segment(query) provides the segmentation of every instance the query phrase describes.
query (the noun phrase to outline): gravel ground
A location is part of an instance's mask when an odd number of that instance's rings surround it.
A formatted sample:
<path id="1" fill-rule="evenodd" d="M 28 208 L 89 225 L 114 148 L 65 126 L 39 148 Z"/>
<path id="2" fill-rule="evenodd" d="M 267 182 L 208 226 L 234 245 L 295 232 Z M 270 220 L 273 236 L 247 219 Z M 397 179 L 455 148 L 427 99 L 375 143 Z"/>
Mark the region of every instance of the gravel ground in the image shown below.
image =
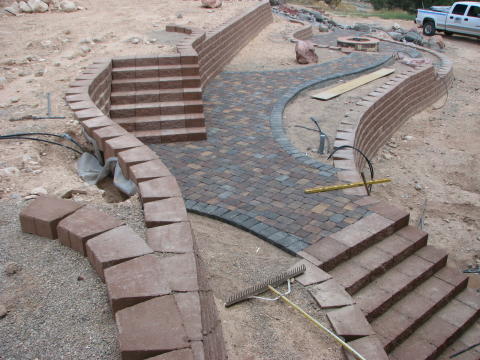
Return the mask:
<path id="1" fill-rule="evenodd" d="M 0 200 L 0 231 L 2 235 L 0 242 L 0 303 L 7 307 L 8 314 L 0 320 L 0 360 L 27 359 L 120 359 L 116 338 L 117 334 L 105 287 L 91 267 L 86 258 L 54 241 L 21 232 L 19 224 L 18 215 L 24 203 L 11 200 Z M 128 201 L 120 204 L 90 204 L 123 219 L 137 231 L 143 233 L 140 208 L 135 201 Z M 5 271 L 6 265 L 13 262 L 22 267 L 16 274 L 8 275 Z"/>

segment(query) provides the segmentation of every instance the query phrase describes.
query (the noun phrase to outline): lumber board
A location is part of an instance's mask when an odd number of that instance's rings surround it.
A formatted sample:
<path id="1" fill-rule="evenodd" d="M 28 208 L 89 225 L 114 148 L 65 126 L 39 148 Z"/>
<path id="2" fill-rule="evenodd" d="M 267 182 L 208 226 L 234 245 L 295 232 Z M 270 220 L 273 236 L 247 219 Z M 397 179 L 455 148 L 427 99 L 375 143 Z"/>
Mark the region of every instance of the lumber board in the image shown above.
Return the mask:
<path id="1" fill-rule="evenodd" d="M 352 90 L 373 81 L 385 76 L 392 74 L 396 70 L 392 68 L 384 68 L 373 72 L 359 77 L 349 81 L 343 84 L 332 87 L 321 92 L 316 94 L 312 95 L 312 98 L 323 100 L 329 100 L 342 94 Z"/>

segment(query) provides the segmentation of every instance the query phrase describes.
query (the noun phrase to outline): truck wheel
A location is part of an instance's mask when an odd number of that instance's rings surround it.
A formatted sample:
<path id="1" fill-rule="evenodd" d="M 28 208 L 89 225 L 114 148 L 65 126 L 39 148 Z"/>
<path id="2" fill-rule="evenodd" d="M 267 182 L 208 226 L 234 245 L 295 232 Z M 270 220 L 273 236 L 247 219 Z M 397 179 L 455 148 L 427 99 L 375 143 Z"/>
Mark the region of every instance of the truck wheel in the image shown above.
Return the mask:
<path id="1" fill-rule="evenodd" d="M 423 24 L 423 34 L 427 36 L 431 36 L 435 35 L 436 32 L 435 23 L 431 21 L 428 21 Z"/>

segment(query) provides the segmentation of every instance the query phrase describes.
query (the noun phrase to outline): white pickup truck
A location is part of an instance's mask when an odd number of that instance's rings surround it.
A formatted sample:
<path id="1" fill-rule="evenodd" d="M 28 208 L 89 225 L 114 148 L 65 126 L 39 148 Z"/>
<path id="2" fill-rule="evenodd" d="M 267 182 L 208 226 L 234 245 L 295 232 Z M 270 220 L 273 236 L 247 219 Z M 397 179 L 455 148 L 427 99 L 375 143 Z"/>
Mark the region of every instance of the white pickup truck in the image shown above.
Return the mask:
<path id="1" fill-rule="evenodd" d="M 450 7 L 439 6 L 433 7 L 429 10 L 425 9 L 418 9 L 415 22 L 423 27 L 423 33 L 428 36 L 435 35 L 436 31 L 444 31 L 446 35 L 450 35 L 454 33 L 469 35 L 480 37 L 480 2 L 468 1 L 463 2 L 456 2 Z"/>

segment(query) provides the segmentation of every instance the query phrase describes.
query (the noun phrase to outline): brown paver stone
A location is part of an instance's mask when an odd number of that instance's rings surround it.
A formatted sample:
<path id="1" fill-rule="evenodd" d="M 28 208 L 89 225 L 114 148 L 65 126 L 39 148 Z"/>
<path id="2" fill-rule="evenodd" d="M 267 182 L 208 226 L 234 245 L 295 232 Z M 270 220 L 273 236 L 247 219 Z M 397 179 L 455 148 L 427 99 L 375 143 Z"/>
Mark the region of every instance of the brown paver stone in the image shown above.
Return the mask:
<path id="1" fill-rule="evenodd" d="M 436 346 L 433 345 L 420 338 L 414 337 L 410 337 L 390 354 L 390 357 L 396 360 L 428 359 L 431 354 L 435 352 Z"/>
<path id="2" fill-rule="evenodd" d="M 124 224 L 125 223 L 98 210 L 88 207 L 84 207 L 59 222 L 57 229 L 60 242 L 66 246 L 68 246 L 86 256 L 86 251 L 85 244 L 89 239 L 102 233 Z"/>
<path id="3" fill-rule="evenodd" d="M 459 284 L 467 283 L 468 281 L 468 277 L 456 269 L 453 268 L 448 266 L 445 266 L 434 274 L 435 277 L 444 281 L 451 285 L 456 286 Z"/>
<path id="4" fill-rule="evenodd" d="M 182 253 L 193 252 L 193 236 L 191 226 L 189 222 L 180 222 L 167 225 L 160 226 L 147 229 L 147 242 L 152 249 L 159 252 Z"/>
<path id="5" fill-rule="evenodd" d="M 88 259 L 99 275 L 104 281 L 104 269 L 122 262 L 129 260 L 133 258 L 152 253 L 153 251 L 142 238 L 135 233 L 129 226 L 121 226 L 108 231 L 87 241 L 86 248 Z"/>
<path id="6" fill-rule="evenodd" d="M 429 319 L 427 323 L 426 323 L 418 329 L 417 334 L 428 342 L 438 347 L 442 346 L 455 332 L 458 328 L 446 321 L 436 316 Z"/>
<path id="7" fill-rule="evenodd" d="M 312 285 L 323 282 L 332 278 L 333 277 L 310 262 L 306 260 L 302 260 L 291 267 L 293 268 L 302 265 L 306 265 L 306 271 L 301 275 L 296 277 L 297 281 L 304 286 Z"/>
<path id="8" fill-rule="evenodd" d="M 162 257 L 151 254 L 133 259 L 113 266 L 105 270 L 105 281 L 112 306 L 113 311 L 115 312 L 121 309 L 157 296 L 165 295 L 175 291 L 198 291 L 196 264 L 193 254 L 185 254 Z"/>
<path id="9" fill-rule="evenodd" d="M 116 137 L 105 141 L 104 150 L 104 158 L 106 159 L 117 156 L 121 151 L 143 146 L 145 145 L 132 134 L 127 134 L 122 136 Z"/>
<path id="10" fill-rule="evenodd" d="M 348 248 L 347 246 L 339 242 L 334 239 L 327 237 L 310 246 L 305 249 L 305 252 L 311 255 L 317 259 L 321 261 L 321 268 L 327 271 L 344 259 L 348 258 L 348 253 L 347 255 Z"/>
<path id="11" fill-rule="evenodd" d="M 169 170 L 160 159 L 149 161 L 131 166 L 129 170 L 129 174 L 131 174 L 131 179 L 137 183 L 137 184 L 141 182 L 164 176 L 170 176 L 172 175 Z"/>
<path id="12" fill-rule="evenodd" d="M 173 295 L 169 295 L 155 298 L 119 311 L 115 315 L 119 335 L 118 336 L 122 360 L 138 360 L 157 355 L 173 350 L 181 349 L 189 347 L 188 339 L 181 314 Z"/>
<path id="13" fill-rule="evenodd" d="M 200 300 L 198 292 L 188 292 L 186 293 L 176 293 L 175 298 L 181 314 L 186 331 L 188 337 L 190 341 L 195 340 L 202 340 L 202 323 L 201 314 L 202 310 L 200 306 Z"/>
<path id="14" fill-rule="evenodd" d="M 118 157 L 120 165 L 124 174 L 131 178 L 132 178 L 129 168 L 134 165 L 149 161 L 158 159 L 158 155 L 157 155 L 147 146 L 139 146 L 141 147 L 136 147 L 128 150 L 122 151 L 118 154 Z"/>
<path id="15" fill-rule="evenodd" d="M 57 198 L 49 196 L 40 196 L 23 209 L 20 214 L 20 220 L 22 231 L 51 239 L 55 239 L 58 237 L 57 226 L 60 221 L 83 206 L 72 201 Z"/>
<path id="16" fill-rule="evenodd" d="M 194 358 L 193 353 L 191 349 L 184 349 L 180 350 L 177 350 L 169 352 L 164 354 L 149 358 L 146 360 L 194 360 Z"/>
<path id="17" fill-rule="evenodd" d="M 379 202 L 368 207 L 370 210 L 388 219 L 392 220 L 395 224 L 395 229 L 398 229 L 408 225 L 409 219 L 409 213 L 402 209 L 393 206 L 388 203 L 384 202 Z"/>
<path id="18" fill-rule="evenodd" d="M 375 336 L 368 336 L 353 341 L 348 343 L 351 346 L 361 355 L 366 359 L 371 360 L 387 360 L 389 359 L 383 348 L 383 347 L 379 339 Z M 349 352 L 345 351 L 346 356 L 348 360 L 354 360 L 357 358 Z"/>
<path id="19" fill-rule="evenodd" d="M 331 308 L 344 306 L 353 304 L 354 302 L 351 296 L 345 291 L 344 287 L 337 283 L 337 280 L 331 279 L 319 284 L 315 285 L 308 288 L 308 289 L 311 294 L 322 308 Z"/>
<path id="20" fill-rule="evenodd" d="M 362 336 L 376 335 L 360 310 L 354 305 L 350 305 L 339 309 L 333 310 L 327 313 L 327 316 L 333 327 L 337 335 L 345 337 L 348 341 L 350 339 L 352 340 Z"/>
<path id="21" fill-rule="evenodd" d="M 161 177 L 139 183 L 139 189 L 140 195 L 143 203 L 174 197 L 181 197 L 181 191 L 176 180 L 174 176 L 168 176 L 164 177 Z"/>
<path id="22" fill-rule="evenodd" d="M 144 214 L 145 222 L 147 227 L 152 227 L 164 225 L 179 222 L 183 222 L 188 221 L 187 213 L 185 207 L 185 205 L 182 198 L 178 197 L 173 197 L 175 198 L 171 198 L 155 201 L 149 202 L 144 205 Z"/>

